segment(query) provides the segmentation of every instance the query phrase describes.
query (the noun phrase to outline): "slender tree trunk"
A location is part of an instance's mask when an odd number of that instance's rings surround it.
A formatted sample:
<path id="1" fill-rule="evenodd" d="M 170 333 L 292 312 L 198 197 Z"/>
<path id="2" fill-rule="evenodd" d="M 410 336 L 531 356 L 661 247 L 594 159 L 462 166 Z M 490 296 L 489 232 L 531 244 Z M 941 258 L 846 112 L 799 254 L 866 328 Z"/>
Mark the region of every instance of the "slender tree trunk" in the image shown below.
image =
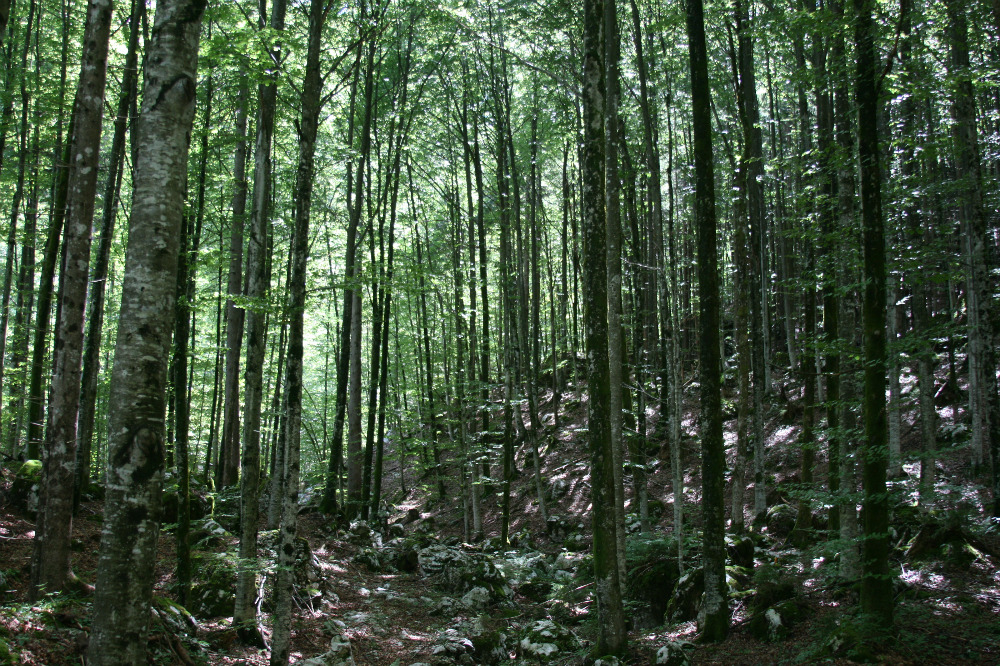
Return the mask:
<path id="1" fill-rule="evenodd" d="M 610 425 L 611 395 L 608 340 L 607 245 L 605 210 L 606 162 L 604 127 L 606 122 L 611 122 L 606 105 L 606 15 L 605 0 L 586 0 L 584 4 L 583 101 L 584 131 L 582 173 L 583 187 L 581 198 L 584 247 L 585 320 L 589 383 L 588 434 L 591 456 L 593 545 L 595 595 L 597 604 L 598 632 L 596 655 L 618 655 L 624 653 L 626 640 L 617 549 L 617 522 L 615 516 L 615 459 Z"/>
<path id="2" fill-rule="evenodd" d="M 236 108 L 236 131 L 238 139 L 234 156 L 234 188 L 231 203 L 232 208 L 227 285 L 226 316 L 225 379 L 222 435 L 219 446 L 219 463 L 216 468 L 216 481 L 220 488 L 233 483 L 239 466 L 240 436 L 240 400 L 240 359 L 246 309 L 236 304 L 236 299 L 243 295 L 243 282 L 244 230 L 248 185 L 246 177 L 247 149 L 247 112 L 249 92 L 245 79 L 241 77 Z"/>
<path id="3" fill-rule="evenodd" d="M 130 15 L 128 48 L 115 121 L 110 155 L 108 160 L 109 170 L 104 196 L 104 206 L 96 260 L 91 279 L 87 318 L 87 334 L 82 367 L 78 442 L 76 489 L 73 504 L 79 503 L 80 493 L 89 485 L 92 443 L 94 434 L 98 376 L 100 371 L 100 353 L 108 272 L 123 173 L 129 112 L 137 94 L 139 21 L 146 4 L 133 1 Z"/>
<path id="4" fill-rule="evenodd" d="M 306 289 L 310 212 L 314 173 L 314 155 L 321 108 L 322 81 L 320 69 L 320 53 L 323 28 L 330 5 L 324 0 L 312 0 L 310 5 L 308 42 L 305 79 L 302 86 L 301 119 L 299 126 L 299 155 L 296 179 L 295 225 L 292 243 L 291 273 L 288 285 L 289 340 L 285 394 L 287 402 L 285 469 L 275 471 L 285 475 L 284 502 L 281 521 L 278 571 L 275 586 L 275 614 L 270 666 L 286 666 L 290 652 L 292 600 L 295 566 L 299 481 L 303 359 L 303 330 Z"/>
<path id="5" fill-rule="evenodd" d="M 251 307 L 246 314 L 246 355 L 243 436 L 240 483 L 240 565 L 238 573 L 233 623 L 241 640 L 246 644 L 261 647 L 263 642 L 258 625 L 255 597 L 257 589 L 257 536 L 259 516 L 260 454 L 263 390 L 263 370 L 266 345 L 266 305 L 270 280 L 267 268 L 269 252 L 268 233 L 272 184 L 271 179 L 272 147 L 275 119 L 277 80 L 271 78 L 259 87 L 259 109 L 255 150 L 255 167 L 250 236 L 247 251 L 247 278 L 246 295 Z M 279 33 L 285 28 L 286 0 L 273 0 L 269 28 Z M 236 461 L 228 457 L 225 461 L 226 471 L 220 471 L 220 485 L 235 484 L 237 479 L 232 473 Z M 276 47 L 269 55 L 273 65 L 277 68 L 281 54 Z M 266 2 L 260 1 L 260 21 L 266 14 Z"/>
<path id="6" fill-rule="evenodd" d="M 712 152 L 711 103 L 702 0 L 687 0 L 687 25 L 692 87 L 695 175 L 695 217 L 698 235 L 698 273 L 701 331 L 699 347 L 701 394 L 702 484 L 704 522 L 703 552 L 705 597 L 704 601 L 705 617 L 701 635 L 705 641 L 720 641 L 727 636 L 730 620 L 725 572 L 725 509 L 724 492 L 725 455 L 723 446 L 721 389 L 722 363 L 720 352 L 720 292 L 718 282 L 717 238 Z"/>
<path id="7" fill-rule="evenodd" d="M 95 201 L 112 5 L 111 0 L 90 0 L 85 30 L 83 58 L 75 106 L 76 125 L 70 153 L 73 157 L 69 173 L 65 236 L 64 243 L 66 258 L 61 276 L 64 285 L 60 297 L 57 321 L 54 366 L 49 414 L 49 433 L 43 458 L 43 476 L 32 566 L 31 597 L 36 600 L 43 590 L 48 593 L 61 591 L 72 578 L 69 553 L 72 522 L 72 504 L 83 342 L 83 322 L 89 265 L 91 231 Z"/>
<path id="8" fill-rule="evenodd" d="M 878 52 L 875 45 L 877 30 L 873 17 L 874 4 L 873 0 L 854 0 L 855 41 L 857 50 L 856 101 L 858 108 L 858 151 L 861 168 L 861 202 L 865 283 L 863 307 L 864 355 L 864 440 L 862 451 L 864 497 L 862 512 L 864 531 L 862 553 L 861 609 L 882 630 L 892 626 L 893 606 L 892 581 L 888 564 L 888 497 L 886 487 L 887 456 L 886 389 L 886 297 L 885 242 L 882 210 L 877 118 L 878 106 Z"/>
<path id="9" fill-rule="evenodd" d="M 972 73 L 969 54 L 967 10 L 964 0 L 949 0 L 946 4 L 950 53 L 947 69 L 955 82 L 952 100 L 953 134 L 956 168 L 960 188 L 959 211 L 963 225 L 968 331 L 969 389 L 969 408 L 972 419 L 972 453 L 974 466 L 981 465 L 988 450 L 992 464 L 993 516 L 1000 517 L 1000 397 L 997 390 L 995 336 L 995 312 L 991 277 L 989 273 L 987 242 L 987 224 Z"/>
<path id="10" fill-rule="evenodd" d="M 142 119 L 139 130 L 133 203 L 109 409 L 110 466 L 88 658 L 95 666 L 144 663 L 157 541 L 164 465 L 164 422 L 167 362 L 170 347 L 188 145 L 194 111 L 198 45 L 204 3 L 190 0 L 159 0 L 147 52 L 148 60 Z"/>

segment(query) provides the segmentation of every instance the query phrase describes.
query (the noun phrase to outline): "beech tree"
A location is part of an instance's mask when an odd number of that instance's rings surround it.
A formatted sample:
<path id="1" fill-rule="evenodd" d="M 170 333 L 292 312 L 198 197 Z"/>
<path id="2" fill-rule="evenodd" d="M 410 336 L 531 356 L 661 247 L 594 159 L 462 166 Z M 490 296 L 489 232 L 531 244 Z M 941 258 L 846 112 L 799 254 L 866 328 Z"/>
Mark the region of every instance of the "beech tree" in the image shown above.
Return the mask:
<path id="1" fill-rule="evenodd" d="M 165 427 L 167 368 L 173 325 L 177 267 L 190 130 L 193 122 L 201 19 L 206 5 L 205 0 L 160 0 L 149 40 L 133 185 L 133 205 L 112 381 L 107 494 L 88 654 L 90 664 L 144 663 L 157 541 L 165 457 Z"/>

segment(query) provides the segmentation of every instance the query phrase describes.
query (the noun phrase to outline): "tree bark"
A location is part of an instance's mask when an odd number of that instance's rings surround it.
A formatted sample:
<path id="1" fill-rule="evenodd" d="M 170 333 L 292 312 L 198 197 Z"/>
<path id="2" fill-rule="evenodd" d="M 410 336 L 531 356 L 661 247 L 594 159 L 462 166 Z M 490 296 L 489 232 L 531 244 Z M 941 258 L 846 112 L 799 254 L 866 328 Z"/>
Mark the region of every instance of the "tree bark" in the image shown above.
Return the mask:
<path id="1" fill-rule="evenodd" d="M 69 554 L 72 523 L 72 504 L 83 342 L 83 323 L 89 266 L 91 231 L 95 202 L 112 6 L 111 0 L 90 0 L 83 43 L 84 48 L 75 106 L 76 127 L 71 150 L 64 243 L 66 258 L 61 276 L 64 285 L 60 297 L 54 349 L 54 368 L 49 410 L 49 430 L 43 457 L 43 477 L 33 556 L 31 598 L 36 600 L 43 591 L 50 593 L 62 591 L 72 577 Z"/>
<path id="2" fill-rule="evenodd" d="M 259 109 L 255 150 L 255 167 L 250 236 L 248 244 L 246 296 L 250 304 L 246 317 L 246 357 L 242 459 L 240 463 L 240 566 L 237 580 L 236 603 L 233 622 L 242 641 L 247 645 L 262 646 L 254 600 L 257 589 L 257 537 L 259 514 L 260 452 L 263 392 L 263 370 L 266 345 L 266 306 L 270 282 L 267 268 L 269 251 L 268 232 L 270 214 L 272 146 L 275 121 L 277 82 L 273 75 L 259 87 Z M 269 27 L 279 33 L 285 28 L 286 0 L 275 0 L 272 5 Z M 221 487 L 238 482 L 232 471 L 237 468 L 234 460 L 227 458 L 219 476 Z M 278 68 L 281 54 L 276 46 L 270 54 L 271 65 Z M 261 0 L 260 21 L 266 14 L 266 3 Z"/>
<path id="3" fill-rule="evenodd" d="M 701 638 L 707 641 L 721 641 L 728 633 L 730 620 L 725 572 L 725 510 L 724 487 L 725 459 L 722 428 L 723 422 L 721 395 L 722 363 L 720 351 L 720 293 L 718 281 L 718 266 L 711 121 L 711 102 L 702 0 L 687 0 L 687 28 L 691 72 L 695 171 L 695 218 L 698 247 L 697 257 L 701 327 L 699 349 L 701 392 L 702 483 L 704 522 L 703 553 L 705 593 L 704 605 L 705 615 Z"/>
<path id="4" fill-rule="evenodd" d="M 88 656 L 94 666 L 145 663 L 146 639 L 156 554 L 164 463 L 164 423 L 167 361 L 170 349 L 180 230 L 183 214 L 183 190 L 194 109 L 198 45 L 205 0 L 159 0 L 147 50 L 146 81 L 138 140 L 133 202 L 109 408 L 110 426 L 108 487 Z"/>
<path id="5" fill-rule="evenodd" d="M 863 305 L 864 357 L 864 391 L 863 402 L 864 438 L 862 453 L 864 495 L 862 513 L 864 532 L 862 552 L 861 609 L 879 629 L 886 630 L 892 626 L 893 606 L 892 581 L 888 565 L 888 498 L 886 486 L 887 460 L 886 368 L 886 286 L 885 253 L 878 138 L 878 63 L 873 0 L 854 0 L 856 59 L 856 101 L 858 108 L 858 152 L 861 168 L 861 204 L 865 285 Z"/>
<path id="6" fill-rule="evenodd" d="M 598 626 L 597 656 L 622 654 L 625 650 L 626 636 L 619 573 L 615 512 L 614 454 L 610 425 L 611 394 L 609 364 L 605 177 L 606 162 L 604 129 L 607 118 L 605 74 L 606 58 L 605 9 L 603 0 L 586 0 L 584 4 L 583 100 L 583 119 L 584 131 L 582 172 L 583 190 L 581 195 L 584 250 L 585 320 L 589 383 L 588 436 L 591 458 L 592 494 L 593 554 Z"/>
<path id="7" fill-rule="evenodd" d="M 291 271 L 288 286 L 289 339 L 285 393 L 287 402 L 285 469 L 275 471 L 285 475 L 284 501 L 280 531 L 279 563 L 275 589 L 275 615 L 270 666 L 285 666 L 288 662 L 290 647 L 292 600 L 295 566 L 299 481 L 302 393 L 304 317 L 309 239 L 309 228 L 314 172 L 314 155 L 321 108 L 322 79 L 320 69 L 321 38 L 329 6 L 326 0 L 312 0 L 310 5 L 308 41 L 305 78 L 302 86 L 298 165 L 296 175 L 295 224 L 292 242 Z"/>

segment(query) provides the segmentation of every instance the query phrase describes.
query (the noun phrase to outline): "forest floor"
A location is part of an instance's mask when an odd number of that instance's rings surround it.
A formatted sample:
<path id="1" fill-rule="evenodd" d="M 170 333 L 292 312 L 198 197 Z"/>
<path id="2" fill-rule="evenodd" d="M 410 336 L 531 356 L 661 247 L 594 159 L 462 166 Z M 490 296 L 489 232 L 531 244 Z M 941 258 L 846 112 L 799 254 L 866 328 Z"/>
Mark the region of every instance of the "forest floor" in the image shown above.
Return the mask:
<path id="1" fill-rule="evenodd" d="M 898 507 L 893 520 L 893 573 L 899 577 L 896 586 L 896 634 L 871 648 L 850 645 L 857 594 L 837 580 L 835 548 L 819 540 L 794 549 L 783 536 L 765 534 L 755 551 L 755 570 L 743 587 L 762 584 L 761 573 L 793 582 L 799 617 L 778 640 L 761 640 L 751 628 L 752 589 L 733 603 L 734 623 L 729 639 L 716 645 L 697 645 L 694 620 L 630 630 L 628 664 L 654 664 L 657 650 L 671 641 L 689 641 L 688 656 L 692 664 L 884 663 L 889 664 L 1000 664 L 1000 535 L 980 518 L 985 490 L 969 480 L 962 447 L 945 448 L 939 460 L 936 513 L 916 519 L 904 509 L 916 487 L 915 464 L 905 466 L 911 474 L 893 483 Z M 594 629 L 587 612 L 591 603 L 585 565 L 549 595 L 528 595 L 528 587 L 512 587 L 502 604 L 477 609 L 460 604 L 424 573 L 374 565 L 366 557 L 383 545 L 379 536 L 334 525 L 318 513 L 303 513 L 298 530 L 310 543 L 314 576 L 300 585 L 293 622 L 293 662 L 326 653 L 332 637 L 348 638 L 355 665 L 486 664 L 485 658 L 459 654 L 469 632 L 503 634 L 499 649 L 515 663 L 585 664 Z M 516 456 L 520 473 L 512 491 L 511 534 L 520 537 L 516 553 L 491 551 L 488 544 L 462 545 L 465 524 L 462 502 L 436 500 L 433 480 L 408 478 L 411 487 L 405 497 L 396 489 L 387 523 L 399 523 L 404 534 L 498 560 L 535 555 L 550 563 L 560 557 L 583 557 L 588 547 L 589 458 L 584 437 L 579 436 L 585 405 L 579 398 L 565 400 L 557 429 L 548 413 L 542 475 L 550 492 L 549 513 L 565 519 L 570 534 L 550 535 L 541 517 L 526 446 Z M 54 666 L 84 663 L 90 607 L 88 598 L 60 595 L 33 604 L 26 601 L 34 524 L 4 505 L 0 509 L 0 649 L 0 663 Z M 200 617 L 183 632 L 154 616 L 150 641 L 151 664 L 267 664 L 267 651 L 240 646 L 228 617 Z M 785 417 L 795 404 L 773 405 L 769 414 L 772 485 L 769 504 L 795 501 L 798 428 Z M 74 523 L 73 571 L 85 582 L 93 583 L 100 537 L 102 504 L 85 501 Z M 545 657 L 528 658 L 519 642 L 533 623 L 554 619 L 572 635 L 571 646 Z M 650 495 L 665 507 L 654 528 L 656 538 L 671 534 L 673 500 L 665 451 L 651 459 Z M 917 561 L 907 555 L 907 545 L 931 522 L 954 526 L 969 542 L 936 543 Z M 174 539 L 169 529 L 161 533 L 155 596 L 174 597 Z M 686 477 L 687 531 L 698 531 L 698 471 Z M 204 557 L 236 552 L 237 539 L 227 534 L 201 542 Z M 483 499 L 486 536 L 499 533 L 499 501 L 495 494 Z M 698 470 L 694 438 L 685 438 L 685 469 Z M 912 421 L 904 414 L 904 454 L 916 443 Z M 400 485 L 398 464 L 387 472 L 386 487 Z M 568 553 L 566 546 L 574 539 L 584 540 L 582 553 Z M 1 489 L 8 489 L 12 473 L 4 467 Z M 266 605 L 262 614 L 266 637 L 270 621 Z M 821 459 L 816 478 L 825 478 Z M 696 552 L 687 566 L 698 566 Z"/>

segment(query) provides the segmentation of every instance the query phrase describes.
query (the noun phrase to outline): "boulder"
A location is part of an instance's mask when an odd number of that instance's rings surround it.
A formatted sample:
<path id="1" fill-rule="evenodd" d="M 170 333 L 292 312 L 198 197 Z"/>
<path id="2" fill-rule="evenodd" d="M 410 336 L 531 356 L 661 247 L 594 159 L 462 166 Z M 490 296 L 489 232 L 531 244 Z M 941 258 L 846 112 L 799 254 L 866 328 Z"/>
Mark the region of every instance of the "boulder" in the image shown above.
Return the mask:
<path id="1" fill-rule="evenodd" d="M 704 573 L 701 567 L 691 570 L 679 579 L 667 605 L 665 616 L 666 621 L 672 623 L 678 623 L 697 619 L 701 610 L 704 591 Z"/>
<path id="2" fill-rule="evenodd" d="M 769 536 L 773 539 L 784 539 L 791 533 L 795 526 L 797 515 L 797 510 L 793 507 L 787 504 L 778 504 L 768 509 L 766 516 L 766 525 Z"/>
<path id="3" fill-rule="evenodd" d="M 736 566 L 752 569 L 754 565 L 755 542 L 748 536 L 735 536 L 733 537 L 727 537 L 727 555 L 730 563 Z"/>
<path id="4" fill-rule="evenodd" d="M 493 603 L 507 596 L 508 590 L 505 577 L 488 556 L 458 548 L 438 544 L 430 546 L 419 551 L 418 556 L 419 569 L 423 575 L 434 579 L 437 586 L 445 592 L 463 594 L 477 587 L 485 588 L 490 594 Z"/>
<path id="5" fill-rule="evenodd" d="M 549 619 L 535 621 L 527 626 L 518 645 L 518 653 L 522 658 L 539 660 L 546 663 L 554 661 L 559 654 L 573 651 L 579 647 L 579 641 L 573 633 Z"/>
<path id="6" fill-rule="evenodd" d="M 192 571 L 196 572 L 197 578 L 191 588 L 190 595 L 190 610 L 197 617 L 205 618 L 228 617 L 232 616 L 235 608 L 235 594 L 237 571 L 235 558 L 224 553 L 220 554 L 202 554 L 193 558 Z"/>
<path id="7" fill-rule="evenodd" d="M 571 525 L 565 518 L 557 515 L 550 515 L 547 520 L 546 525 L 546 535 L 554 541 L 561 541 L 567 538 Z"/>
<path id="8" fill-rule="evenodd" d="M 557 501 L 564 497 L 570 491 L 570 484 L 568 480 L 564 478 L 555 478 L 549 485 L 546 492 L 546 501 L 550 502 Z"/>
<path id="9" fill-rule="evenodd" d="M 446 659 L 458 664 L 471 666 L 475 663 L 472 658 L 475 649 L 472 641 L 452 627 L 443 632 L 439 633 L 436 644 L 432 649 L 432 654 L 440 659 Z"/>
<path id="10" fill-rule="evenodd" d="M 784 639 L 788 634 L 791 628 L 800 621 L 802 614 L 802 609 L 795 600 L 789 599 L 769 607 L 762 611 L 758 611 L 751 615 L 748 625 L 751 634 L 761 640 L 776 641 Z"/>
<path id="11" fill-rule="evenodd" d="M 166 629 L 176 635 L 187 635 L 194 636 L 200 627 L 193 615 L 185 608 L 179 604 L 165 597 L 155 596 L 152 605 L 152 610 Z"/>
<path id="12" fill-rule="evenodd" d="M 13 509 L 23 514 L 32 520 L 36 518 L 39 500 L 40 484 L 42 473 L 42 460 L 26 460 L 19 468 L 15 476 L 8 494 L 8 501 Z"/>
<path id="13" fill-rule="evenodd" d="M 652 628 L 662 624 L 671 595 L 677 585 L 680 574 L 676 559 L 667 558 L 661 559 L 657 558 L 638 564 L 629 570 L 625 588 L 625 599 L 638 603 L 633 607 L 632 619 L 634 628 L 640 630 Z"/>
<path id="14" fill-rule="evenodd" d="M 342 635 L 337 635 L 331 641 L 329 650 L 325 653 L 316 657 L 296 662 L 297 666 L 355 666 L 351 651 L 350 639 Z"/>
<path id="15" fill-rule="evenodd" d="M 657 650 L 654 660 L 655 666 L 690 666 L 691 662 L 688 654 L 693 651 L 694 645 L 684 641 L 670 641 Z"/>

